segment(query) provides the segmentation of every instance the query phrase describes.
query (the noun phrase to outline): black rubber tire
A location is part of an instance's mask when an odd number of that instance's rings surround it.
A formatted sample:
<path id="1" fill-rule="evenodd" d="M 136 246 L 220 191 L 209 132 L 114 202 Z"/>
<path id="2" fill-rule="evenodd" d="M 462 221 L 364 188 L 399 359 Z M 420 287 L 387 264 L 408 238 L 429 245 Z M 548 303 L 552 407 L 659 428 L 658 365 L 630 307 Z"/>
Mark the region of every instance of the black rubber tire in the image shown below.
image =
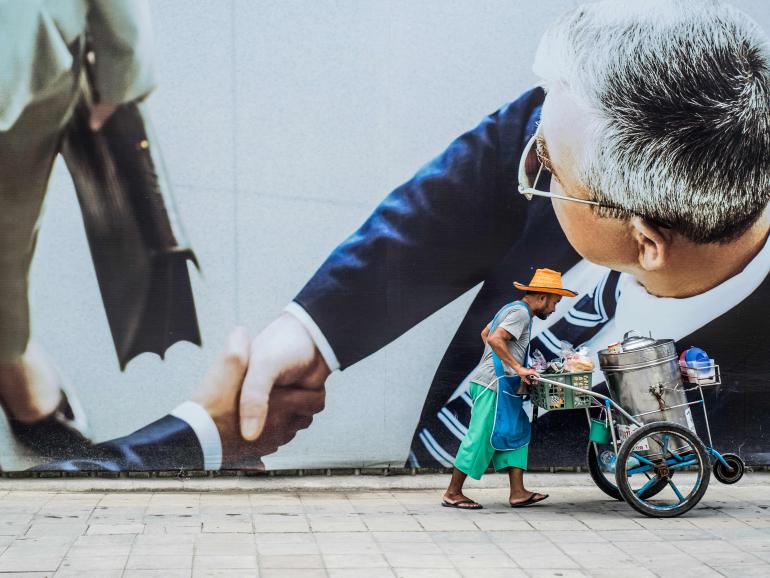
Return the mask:
<path id="1" fill-rule="evenodd" d="M 717 480 L 723 484 L 730 485 L 738 482 L 743 477 L 745 470 L 745 465 L 743 461 L 739 456 L 729 453 L 721 455 L 732 469 L 727 469 L 718 459 L 713 466 L 713 473 Z"/>
<path id="2" fill-rule="evenodd" d="M 649 517 L 662 518 L 668 518 L 680 516 L 690 510 L 701 500 L 707 489 L 710 478 L 711 468 L 706 449 L 700 438 L 687 428 L 677 423 L 663 421 L 647 424 L 634 431 L 622 445 L 618 454 L 617 463 L 623 465 L 616 468 L 616 483 L 623 499 L 638 512 Z M 689 496 L 684 503 L 670 509 L 659 509 L 647 505 L 635 494 L 628 480 L 625 466 L 636 444 L 642 439 L 652 434 L 670 432 L 680 435 L 688 441 L 700 463 L 701 483 L 694 493 Z"/>
<path id="3" fill-rule="evenodd" d="M 586 457 L 589 474 L 591 478 L 600 490 L 605 493 L 609 497 L 619 501 L 623 501 L 623 497 L 615 484 L 608 480 L 600 468 L 596 454 L 596 445 L 589 441 L 588 444 Z M 655 495 L 664 489 L 667 485 L 666 480 L 660 480 L 660 482 L 654 485 L 645 493 L 644 498 L 649 498 Z"/>

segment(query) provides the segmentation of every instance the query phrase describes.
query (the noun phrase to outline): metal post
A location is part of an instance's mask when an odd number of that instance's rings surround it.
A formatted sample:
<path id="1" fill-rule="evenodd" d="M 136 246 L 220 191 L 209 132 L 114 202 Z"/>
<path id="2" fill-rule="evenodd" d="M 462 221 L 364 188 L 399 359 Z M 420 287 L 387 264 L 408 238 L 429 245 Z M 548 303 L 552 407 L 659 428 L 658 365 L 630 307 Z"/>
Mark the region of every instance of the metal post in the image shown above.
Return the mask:
<path id="1" fill-rule="evenodd" d="M 709 443 L 709 447 L 713 449 L 713 443 L 710 428 L 708 414 L 702 387 L 699 384 L 698 388 L 703 406 L 704 419 L 706 426 Z"/>
<path id="2" fill-rule="evenodd" d="M 616 436 L 614 424 L 614 420 L 612 416 L 612 409 L 610 404 L 610 400 L 606 400 L 605 402 L 610 429 L 613 445 L 615 451 L 616 459 L 619 452 Z M 617 460 L 615 466 L 617 469 Z"/>

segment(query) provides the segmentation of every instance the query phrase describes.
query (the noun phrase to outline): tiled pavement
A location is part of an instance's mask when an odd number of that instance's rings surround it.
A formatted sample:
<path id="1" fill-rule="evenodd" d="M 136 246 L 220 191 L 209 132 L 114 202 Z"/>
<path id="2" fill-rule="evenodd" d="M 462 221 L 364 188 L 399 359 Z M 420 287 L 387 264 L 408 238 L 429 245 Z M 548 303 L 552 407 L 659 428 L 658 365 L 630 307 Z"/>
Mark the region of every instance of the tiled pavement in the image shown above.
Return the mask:
<path id="1" fill-rule="evenodd" d="M 468 492 L 487 506 L 483 511 L 465 512 L 439 507 L 440 490 L 366 490 L 334 492 L 183 492 L 83 493 L 0 490 L 0 578 L 9 576 L 146 577 L 260 576 L 265 577 L 484 577 L 604 576 L 614 578 L 659 576 L 676 578 L 720 576 L 770 576 L 770 480 L 764 474 L 730 488 L 714 483 L 699 507 L 680 519 L 660 520 L 640 517 L 623 504 L 609 501 L 592 486 L 559 486 L 559 474 L 550 476 L 549 501 L 530 509 L 512 510 L 506 507 L 504 488 L 476 488 Z"/>

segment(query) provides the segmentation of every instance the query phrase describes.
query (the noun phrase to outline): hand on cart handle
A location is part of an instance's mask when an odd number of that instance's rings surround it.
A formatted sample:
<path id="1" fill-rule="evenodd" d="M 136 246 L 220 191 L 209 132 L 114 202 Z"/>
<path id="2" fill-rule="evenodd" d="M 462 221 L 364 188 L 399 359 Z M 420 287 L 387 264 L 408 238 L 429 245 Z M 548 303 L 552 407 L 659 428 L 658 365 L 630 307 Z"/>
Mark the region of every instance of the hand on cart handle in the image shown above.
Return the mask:
<path id="1" fill-rule="evenodd" d="M 522 367 L 515 370 L 525 385 L 531 385 L 539 379 L 539 375 L 535 369 Z"/>

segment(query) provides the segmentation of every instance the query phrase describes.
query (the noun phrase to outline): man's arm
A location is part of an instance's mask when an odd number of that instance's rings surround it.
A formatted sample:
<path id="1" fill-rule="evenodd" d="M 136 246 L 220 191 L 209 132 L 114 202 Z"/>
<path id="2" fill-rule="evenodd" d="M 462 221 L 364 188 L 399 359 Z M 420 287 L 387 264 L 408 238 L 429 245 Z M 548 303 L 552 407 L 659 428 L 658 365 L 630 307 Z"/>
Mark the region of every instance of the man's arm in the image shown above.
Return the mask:
<path id="1" fill-rule="evenodd" d="M 458 138 L 438 157 L 388 196 L 357 231 L 336 248 L 294 300 L 308 313 L 330 344 L 342 369 L 378 350 L 436 311 L 485 279 L 520 236 L 526 222 L 527 202 L 516 190 L 517 166 L 533 114 L 544 98 L 541 90 L 536 88 L 482 121 L 477 127 Z M 363 326 L 377 326 L 377 331 L 360 331 Z"/>
<path id="2" fill-rule="evenodd" d="M 508 352 L 507 343 L 515 337 L 501 327 L 497 327 L 487 341 L 491 348 L 505 364 L 511 367 L 522 380 L 525 384 L 531 384 L 530 376 L 538 376 L 537 372 L 533 369 L 524 367 Z"/>
<path id="3" fill-rule="evenodd" d="M 295 298 L 296 307 L 265 328 L 254 341 L 240 402 L 241 432 L 245 440 L 257 439 L 264 425 L 270 391 L 276 384 L 293 384 L 312 391 L 322 387 L 330 370 L 346 367 L 375 352 L 448 303 L 484 280 L 522 235 L 527 220 L 528 204 L 516 189 L 517 168 L 527 134 L 533 131 L 538 109 L 545 95 L 538 87 L 485 119 L 479 126 L 455 140 L 444 153 L 417 173 L 415 177 L 391 193 L 375 210 L 360 229 L 338 246 Z M 377 331 L 364 331 L 364 327 L 377 327 Z"/>
<path id="4" fill-rule="evenodd" d="M 481 335 L 482 340 L 484 344 L 487 344 L 489 333 L 490 327 L 487 325 L 482 332 Z"/>

